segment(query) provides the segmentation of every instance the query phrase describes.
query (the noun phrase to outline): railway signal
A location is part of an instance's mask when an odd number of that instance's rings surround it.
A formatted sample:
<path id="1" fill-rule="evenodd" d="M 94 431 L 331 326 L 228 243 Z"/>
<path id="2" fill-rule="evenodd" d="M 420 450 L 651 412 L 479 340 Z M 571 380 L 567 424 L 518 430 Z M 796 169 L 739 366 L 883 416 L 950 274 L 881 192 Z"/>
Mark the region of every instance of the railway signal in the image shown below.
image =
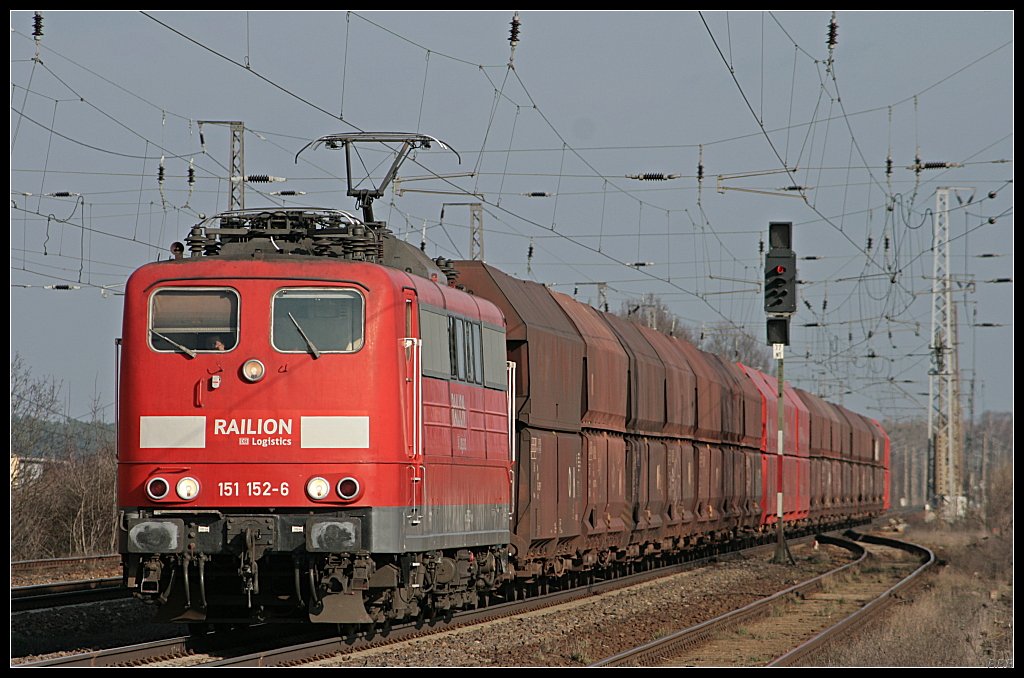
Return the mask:
<path id="1" fill-rule="evenodd" d="M 769 314 L 793 314 L 796 310 L 797 297 L 796 284 L 796 256 L 792 246 L 791 230 L 792 226 L 791 222 L 771 222 L 769 226 L 769 242 L 770 248 L 765 258 L 764 311 Z"/>
<path id="2" fill-rule="evenodd" d="M 769 222 L 769 250 L 765 257 L 764 286 L 764 309 L 767 316 L 767 343 L 771 345 L 789 345 L 789 329 L 790 317 L 796 310 L 797 299 L 796 280 L 796 256 L 792 246 L 792 222 Z"/>
<path id="3" fill-rule="evenodd" d="M 777 487 L 777 546 L 773 562 L 781 564 L 794 562 L 785 540 L 783 522 L 783 488 L 784 446 L 783 423 L 784 401 L 784 347 L 789 344 L 789 320 L 796 310 L 796 256 L 792 246 L 792 222 L 769 222 L 769 250 L 765 258 L 764 308 L 767 315 L 767 342 L 773 346 L 773 355 L 777 361 L 778 415 L 776 432 L 778 444 Z"/>

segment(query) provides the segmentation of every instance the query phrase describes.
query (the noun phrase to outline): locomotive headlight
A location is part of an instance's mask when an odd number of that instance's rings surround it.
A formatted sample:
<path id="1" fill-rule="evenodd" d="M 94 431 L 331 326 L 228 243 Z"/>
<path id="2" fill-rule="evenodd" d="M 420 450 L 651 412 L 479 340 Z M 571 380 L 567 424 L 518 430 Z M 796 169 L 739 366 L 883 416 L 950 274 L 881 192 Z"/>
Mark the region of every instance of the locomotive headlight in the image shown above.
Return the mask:
<path id="1" fill-rule="evenodd" d="M 361 488 L 359 483 L 355 478 L 349 477 L 345 477 L 339 481 L 336 490 L 340 498 L 347 501 L 353 499 L 359 495 Z"/>
<path id="2" fill-rule="evenodd" d="M 262 362 L 256 359 L 249 359 L 242 365 L 242 373 L 245 379 L 253 383 L 260 381 L 265 376 L 265 367 Z"/>
<path id="3" fill-rule="evenodd" d="M 200 488 L 199 482 L 195 478 L 189 477 L 184 477 L 179 480 L 176 485 L 176 492 L 179 498 L 186 501 L 193 499 L 199 494 Z"/>
<path id="4" fill-rule="evenodd" d="M 329 494 L 331 487 L 328 481 L 321 477 L 314 477 L 309 480 L 306 485 L 306 491 L 309 497 L 314 500 L 322 500 Z"/>
<path id="5" fill-rule="evenodd" d="M 165 479 L 158 477 L 154 477 L 149 480 L 146 485 L 146 493 L 150 499 L 155 500 L 162 499 L 167 496 L 170 488 L 168 483 Z"/>

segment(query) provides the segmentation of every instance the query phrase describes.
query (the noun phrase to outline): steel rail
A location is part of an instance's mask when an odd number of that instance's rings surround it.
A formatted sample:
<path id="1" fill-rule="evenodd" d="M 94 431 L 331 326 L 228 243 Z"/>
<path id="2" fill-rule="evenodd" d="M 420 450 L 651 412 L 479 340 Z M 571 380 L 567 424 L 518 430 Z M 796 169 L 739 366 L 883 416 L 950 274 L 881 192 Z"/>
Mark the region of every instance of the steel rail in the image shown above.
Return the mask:
<path id="1" fill-rule="evenodd" d="M 849 550 L 857 556 L 856 560 L 737 609 L 691 627 L 594 663 L 590 667 L 635 666 L 655 666 L 666 658 L 679 653 L 694 645 L 709 639 L 721 631 L 751 619 L 769 614 L 774 605 L 791 596 L 798 595 L 821 589 L 824 581 L 863 562 L 867 555 L 866 550 L 855 542 L 819 534 L 816 538 L 819 543 L 832 544 Z"/>
<path id="2" fill-rule="evenodd" d="M 131 597 L 130 591 L 122 585 L 122 578 L 116 577 L 51 583 L 11 588 L 11 612 L 18 612 L 125 598 Z"/>

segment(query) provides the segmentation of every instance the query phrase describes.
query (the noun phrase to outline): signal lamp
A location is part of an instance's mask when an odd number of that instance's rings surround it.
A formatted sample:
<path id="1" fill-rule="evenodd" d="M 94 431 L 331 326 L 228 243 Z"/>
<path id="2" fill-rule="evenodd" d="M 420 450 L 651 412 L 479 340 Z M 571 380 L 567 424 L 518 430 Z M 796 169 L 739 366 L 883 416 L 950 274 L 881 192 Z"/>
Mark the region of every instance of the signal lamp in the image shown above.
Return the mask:
<path id="1" fill-rule="evenodd" d="M 184 477 L 177 482 L 175 489 L 178 496 L 181 500 L 188 501 L 193 499 L 199 494 L 200 488 L 199 482 L 195 478 L 189 477 Z"/>
<path id="2" fill-rule="evenodd" d="M 351 477 L 345 477 L 339 481 L 336 489 L 338 494 L 341 499 L 348 501 L 355 499 L 360 493 L 361 487 L 358 481 Z"/>
<path id="3" fill-rule="evenodd" d="M 308 496 L 314 500 L 322 500 L 329 494 L 330 488 L 330 484 L 323 477 L 314 477 L 309 480 L 306 485 L 306 491 Z"/>
<path id="4" fill-rule="evenodd" d="M 146 494 L 153 500 L 160 500 L 167 496 L 170 488 L 168 483 L 165 479 L 158 477 L 154 477 L 149 480 L 146 485 Z"/>
<path id="5" fill-rule="evenodd" d="M 242 365 L 242 373 L 245 379 L 253 383 L 260 381 L 265 374 L 265 367 L 262 362 L 256 359 L 249 359 Z"/>

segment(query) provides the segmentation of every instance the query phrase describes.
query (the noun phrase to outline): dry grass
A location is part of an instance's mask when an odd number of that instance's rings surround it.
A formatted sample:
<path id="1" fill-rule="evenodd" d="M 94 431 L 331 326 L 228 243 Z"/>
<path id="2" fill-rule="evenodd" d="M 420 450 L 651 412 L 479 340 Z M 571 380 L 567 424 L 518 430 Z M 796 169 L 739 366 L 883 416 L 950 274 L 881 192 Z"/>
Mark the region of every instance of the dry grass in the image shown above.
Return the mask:
<path id="1" fill-rule="evenodd" d="M 889 610 L 881 621 L 873 622 L 841 646 L 833 646 L 818 653 L 811 661 L 820 666 L 1012 666 L 1012 535 L 1003 531 L 999 536 L 977 529 L 936 528 L 928 530 L 914 530 L 905 534 L 904 538 L 930 547 L 948 564 L 908 595 L 907 600 Z"/>

